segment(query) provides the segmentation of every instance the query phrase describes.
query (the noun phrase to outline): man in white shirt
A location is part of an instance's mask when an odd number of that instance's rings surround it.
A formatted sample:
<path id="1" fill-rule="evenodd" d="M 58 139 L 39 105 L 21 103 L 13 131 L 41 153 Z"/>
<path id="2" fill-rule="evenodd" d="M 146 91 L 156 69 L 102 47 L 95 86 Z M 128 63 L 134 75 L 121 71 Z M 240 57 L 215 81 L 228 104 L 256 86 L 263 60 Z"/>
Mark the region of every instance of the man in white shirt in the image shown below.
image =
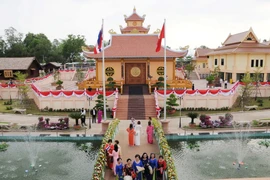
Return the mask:
<path id="1" fill-rule="evenodd" d="M 84 126 L 84 125 L 87 126 L 87 124 L 85 122 L 86 116 L 86 112 L 84 108 L 82 108 L 81 113 L 81 125 Z"/>

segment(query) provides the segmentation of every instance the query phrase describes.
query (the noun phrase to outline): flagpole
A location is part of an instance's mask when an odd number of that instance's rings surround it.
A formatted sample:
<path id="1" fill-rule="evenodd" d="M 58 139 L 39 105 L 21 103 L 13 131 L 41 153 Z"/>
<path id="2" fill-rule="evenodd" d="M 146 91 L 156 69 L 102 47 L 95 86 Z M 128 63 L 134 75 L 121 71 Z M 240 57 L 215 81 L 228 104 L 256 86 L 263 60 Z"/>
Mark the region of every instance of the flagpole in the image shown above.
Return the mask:
<path id="1" fill-rule="evenodd" d="M 167 73 L 166 58 L 166 19 L 164 19 L 164 122 L 166 119 L 166 103 L 167 99 L 166 95 L 167 87 Z"/>
<path id="2" fill-rule="evenodd" d="M 106 95 L 105 80 L 105 69 L 104 54 L 104 19 L 102 19 L 102 49 L 101 47 L 102 51 L 102 78 L 103 86 L 102 84 L 103 89 L 102 87 L 103 91 L 103 106 L 104 104 L 103 108 L 104 114 L 103 120 L 105 121 L 107 120 L 106 111 Z"/>

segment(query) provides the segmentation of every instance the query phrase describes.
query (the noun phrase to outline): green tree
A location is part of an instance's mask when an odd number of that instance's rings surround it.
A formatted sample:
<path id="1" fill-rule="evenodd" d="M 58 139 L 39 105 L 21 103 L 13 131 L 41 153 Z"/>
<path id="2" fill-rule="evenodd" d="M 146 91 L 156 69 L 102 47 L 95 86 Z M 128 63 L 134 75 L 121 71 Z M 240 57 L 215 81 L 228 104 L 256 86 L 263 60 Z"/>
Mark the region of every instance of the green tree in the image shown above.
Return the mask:
<path id="1" fill-rule="evenodd" d="M 202 45 L 198 48 L 205 49 L 209 49 L 207 46 L 203 45 Z"/>
<path id="2" fill-rule="evenodd" d="M 22 41 L 23 35 L 23 34 L 18 32 L 15 28 L 11 27 L 7 29 L 5 29 L 5 37 L 6 41 L 5 56 L 8 57 L 20 57 L 27 56 L 27 52 L 25 47 Z"/>
<path id="3" fill-rule="evenodd" d="M 63 64 L 64 62 L 65 64 L 65 59 L 62 52 L 63 50 L 63 43 L 60 41 L 56 39 L 54 39 L 52 43 L 52 46 L 48 56 L 46 59 L 46 62 L 58 62 Z"/>
<path id="4" fill-rule="evenodd" d="M 190 63 L 193 59 L 193 57 L 189 55 L 184 58 L 185 63 Z"/>
<path id="5" fill-rule="evenodd" d="M 170 110 L 174 109 L 175 106 L 179 106 L 179 104 L 177 102 L 178 99 L 177 98 L 175 95 L 176 94 L 171 94 L 167 99 L 166 103 L 167 105 L 167 109 Z"/>
<path id="6" fill-rule="evenodd" d="M 68 38 L 64 40 L 63 41 L 63 46 L 62 53 L 67 63 L 68 62 L 72 62 L 80 60 L 80 53 L 82 52 L 82 48 L 81 47 L 85 45 L 85 40 L 84 36 L 77 35 L 77 36 L 70 34 L 72 35 L 68 35 Z"/>
<path id="7" fill-rule="evenodd" d="M 189 64 L 185 66 L 185 70 L 187 71 L 187 77 L 189 78 L 191 72 L 195 69 L 195 65 L 191 64 Z"/>
<path id="8" fill-rule="evenodd" d="M 4 40 L 3 40 L 1 36 L 0 37 L 0 57 L 4 57 L 5 55 L 6 44 Z"/>
<path id="9" fill-rule="evenodd" d="M 250 76 L 250 73 L 248 72 L 246 73 L 245 73 L 243 78 L 241 80 L 243 84 L 244 85 L 240 87 L 240 102 L 239 106 L 242 106 L 243 109 L 244 105 L 249 105 L 249 104 L 251 101 L 251 96 L 254 90 L 254 88 L 253 83 L 252 85 L 253 80 Z"/>
<path id="10" fill-rule="evenodd" d="M 103 111 L 104 113 L 104 106 L 103 95 L 98 95 L 96 102 L 95 100 L 96 104 L 95 108 L 96 106 L 96 109 L 99 109 Z M 107 103 L 106 106 L 107 107 L 108 107 Z"/>
<path id="11" fill-rule="evenodd" d="M 48 57 L 49 54 L 51 50 L 52 46 L 51 42 L 50 41 L 46 36 L 47 35 L 41 34 L 43 33 L 38 34 L 28 33 L 25 38 L 23 42 L 27 50 L 28 56 L 35 56 L 38 61 L 41 62 L 45 59 L 44 58 Z"/>
<path id="12" fill-rule="evenodd" d="M 28 75 L 29 74 L 20 73 L 22 72 L 18 71 L 13 74 L 17 77 L 14 78 L 19 82 L 18 89 L 18 95 L 20 102 L 20 107 L 21 105 L 24 109 L 25 108 L 28 102 L 28 98 L 29 86 L 28 86 L 25 84 L 24 83 Z"/>

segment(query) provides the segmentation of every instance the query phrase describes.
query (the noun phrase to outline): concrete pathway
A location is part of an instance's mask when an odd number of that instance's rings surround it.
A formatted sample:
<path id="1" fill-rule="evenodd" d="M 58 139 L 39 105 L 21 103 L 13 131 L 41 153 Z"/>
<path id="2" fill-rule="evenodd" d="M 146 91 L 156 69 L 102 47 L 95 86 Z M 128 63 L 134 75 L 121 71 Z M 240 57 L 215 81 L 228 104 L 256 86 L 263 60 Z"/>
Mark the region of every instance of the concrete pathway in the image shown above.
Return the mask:
<path id="1" fill-rule="evenodd" d="M 121 148 L 122 153 L 122 157 L 123 163 L 126 163 L 126 161 L 128 158 L 132 159 L 132 162 L 135 158 L 136 153 L 137 154 L 141 155 L 145 152 L 149 154 L 148 155 L 151 153 L 155 153 L 157 157 L 158 154 L 159 156 L 159 149 L 156 141 L 154 139 L 154 144 L 148 144 L 147 139 L 146 131 L 147 123 L 149 121 L 141 121 L 143 129 L 142 127 L 143 134 L 141 136 L 141 145 L 139 146 L 134 146 L 132 147 L 128 145 L 128 134 L 126 130 L 129 126 L 130 121 L 124 120 L 126 121 L 120 121 L 119 127 L 119 131 L 114 140 L 119 140 Z M 114 180 L 115 178 L 111 170 L 107 169 L 105 172 L 105 179 L 108 180 Z"/>

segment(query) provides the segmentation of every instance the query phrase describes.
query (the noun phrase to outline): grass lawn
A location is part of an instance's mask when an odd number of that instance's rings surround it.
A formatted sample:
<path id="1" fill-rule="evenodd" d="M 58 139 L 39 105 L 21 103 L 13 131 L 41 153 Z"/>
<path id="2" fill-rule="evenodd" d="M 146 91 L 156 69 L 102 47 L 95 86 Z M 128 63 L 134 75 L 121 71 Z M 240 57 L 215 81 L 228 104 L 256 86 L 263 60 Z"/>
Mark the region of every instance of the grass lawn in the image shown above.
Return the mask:
<path id="1" fill-rule="evenodd" d="M 256 98 L 258 99 L 262 99 L 263 101 L 263 106 L 259 106 L 259 103 L 255 101 L 254 97 L 250 104 L 251 105 L 256 105 L 258 106 L 258 110 L 269 109 L 270 109 L 270 101 L 268 97 L 263 97 L 261 98 Z M 213 114 L 224 113 L 225 116 L 225 113 L 230 112 L 235 112 L 242 111 L 242 107 L 235 107 L 237 108 L 233 108 L 229 110 L 223 111 L 194 111 L 192 112 L 196 112 L 200 114 Z M 180 113 L 178 109 L 174 114 L 168 114 L 167 112 L 167 117 L 179 117 L 180 115 Z M 182 116 L 186 116 L 187 113 L 191 111 L 183 111 L 181 112 Z M 162 116 L 163 118 L 163 115 Z"/>
<path id="2" fill-rule="evenodd" d="M 72 112 L 41 112 L 36 105 L 33 100 L 30 100 L 30 102 L 26 107 L 26 114 L 30 114 L 44 116 L 61 116 L 65 117 L 69 115 Z M 3 105 L 5 104 L 3 103 L 9 100 L 0 100 L 0 113 L 10 113 L 14 114 L 13 110 L 6 110 L 6 107 L 10 107 L 10 106 L 14 109 L 15 108 L 20 108 L 19 104 L 18 106 L 19 101 L 15 100 L 12 100 L 12 105 Z M 107 119 L 110 119 L 111 112 L 107 112 Z M 86 116 L 87 118 L 89 114 L 89 113 L 87 111 Z"/>

